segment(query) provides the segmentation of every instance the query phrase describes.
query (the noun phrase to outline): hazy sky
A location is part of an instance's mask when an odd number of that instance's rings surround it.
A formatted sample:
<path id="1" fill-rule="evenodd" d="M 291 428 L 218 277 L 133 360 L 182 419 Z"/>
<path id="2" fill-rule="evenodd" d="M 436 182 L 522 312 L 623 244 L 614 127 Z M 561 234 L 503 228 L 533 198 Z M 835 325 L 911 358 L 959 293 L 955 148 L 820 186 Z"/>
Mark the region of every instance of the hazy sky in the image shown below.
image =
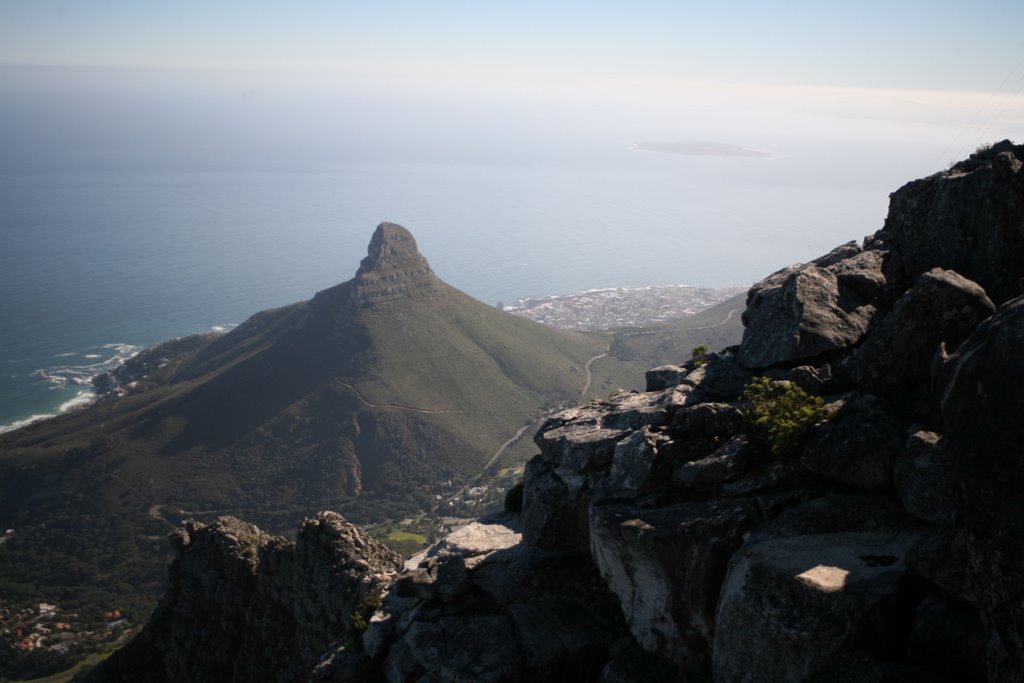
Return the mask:
<path id="1" fill-rule="evenodd" d="M 393 102 L 416 108 L 420 130 L 442 129 L 451 136 L 516 128 L 564 136 L 584 133 L 622 145 L 641 140 L 713 140 L 786 152 L 797 142 L 822 146 L 840 139 L 855 147 L 860 139 L 920 146 L 920 162 L 908 172 L 922 174 L 967 154 L 979 143 L 1024 136 L 1024 3 L 1019 0 L 915 0 L 692 2 L 682 0 L 471 1 L 380 0 L 375 2 L 317 1 L 0 0 L 0 65 L 45 65 L 76 68 L 50 71 L 0 69 L 0 121 L 10 120 L 26 134 L 8 132 L 29 147 L 31 135 L 69 135 L 68 126 L 37 126 L 42 106 L 55 113 L 82 110 L 75 125 L 96 121 L 121 128 L 168 113 L 168 126 L 222 113 L 225 137 L 249 125 L 255 139 L 284 135 L 288 122 L 298 131 L 328 131 L 316 140 L 377 136 L 380 143 L 406 148 L 441 143 L 422 133 L 417 139 Z M 175 138 L 160 131 L 154 139 Z"/>
<path id="2" fill-rule="evenodd" d="M 1006 78 L 1019 76 L 1024 56 L 1024 4 L 1018 0 L 865 0 L 850 2 L 807 0 L 728 2 L 656 1 L 476 1 L 381 0 L 374 2 L 337 1 L 185 0 L 166 2 L 147 0 L 0 0 L 0 63 L 126 66 L 166 66 L 337 70 L 370 74 L 410 72 L 447 81 L 480 76 L 499 79 L 561 76 L 610 80 L 634 78 L 939 90 L 999 90 Z"/>

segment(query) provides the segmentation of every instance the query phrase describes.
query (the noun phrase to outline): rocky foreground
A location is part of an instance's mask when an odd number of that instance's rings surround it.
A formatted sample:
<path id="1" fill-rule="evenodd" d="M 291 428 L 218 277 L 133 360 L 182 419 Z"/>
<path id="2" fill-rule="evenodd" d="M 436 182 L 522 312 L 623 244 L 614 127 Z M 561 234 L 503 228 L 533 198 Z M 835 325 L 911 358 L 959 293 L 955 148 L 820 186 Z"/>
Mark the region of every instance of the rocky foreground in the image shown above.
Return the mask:
<path id="1" fill-rule="evenodd" d="M 743 344 L 695 362 L 650 370 L 644 393 L 623 393 L 551 417 L 534 438 L 541 452 L 529 463 L 523 488 L 510 493 L 506 517 L 476 522 L 402 568 L 400 559 L 330 512 L 304 523 L 294 544 L 227 517 L 210 526 L 190 523 L 176 533 L 169 589 L 145 632 L 92 673 L 92 680 L 545 681 L 1024 681 L 1024 434 L 1024 297 L 1019 297 L 1024 273 L 1024 147 L 1003 142 L 943 172 L 908 184 L 893 195 L 885 226 L 861 245 L 851 242 L 812 262 L 784 268 L 749 290 Z M 760 397 L 786 395 L 796 402 L 767 417 Z M 749 388 L 755 377 L 768 377 L 760 395 Z M 814 418 L 802 427 L 797 413 Z"/>

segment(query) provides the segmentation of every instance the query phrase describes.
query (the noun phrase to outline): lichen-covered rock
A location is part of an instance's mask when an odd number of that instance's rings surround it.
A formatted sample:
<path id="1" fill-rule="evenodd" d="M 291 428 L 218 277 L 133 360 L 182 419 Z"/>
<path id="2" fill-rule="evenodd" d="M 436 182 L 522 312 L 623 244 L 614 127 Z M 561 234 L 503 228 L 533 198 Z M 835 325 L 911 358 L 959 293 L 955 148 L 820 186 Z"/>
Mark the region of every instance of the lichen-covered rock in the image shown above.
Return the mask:
<path id="1" fill-rule="evenodd" d="M 1024 398 L 1024 298 L 1014 299 L 1001 306 L 950 358 L 944 369 L 946 380 L 941 404 L 947 444 L 959 484 L 960 502 L 956 521 L 966 532 L 969 574 L 989 637 L 987 651 L 990 680 L 1024 680 L 1024 570 L 1024 456 L 1024 422 L 1018 414 Z"/>
<path id="2" fill-rule="evenodd" d="M 648 392 L 659 391 L 670 388 L 676 387 L 684 381 L 690 371 L 690 368 L 676 365 L 663 365 L 646 371 L 645 376 L 645 390 Z"/>
<path id="3" fill-rule="evenodd" d="M 591 517 L 591 554 L 610 590 L 618 596 L 630 630 L 641 647 L 660 655 L 689 671 L 704 671 L 709 665 L 709 648 L 714 631 L 714 619 L 718 593 L 729 557 L 742 545 L 744 534 L 764 520 L 765 514 L 758 502 L 751 498 L 726 501 L 689 502 L 651 509 L 641 509 L 630 505 L 608 504 L 594 506 Z"/>
<path id="4" fill-rule="evenodd" d="M 987 679 L 984 654 L 985 648 L 985 637 L 977 609 L 967 604 L 937 593 L 927 597 L 918 607 L 908 646 L 908 658 L 910 662 L 931 673 L 955 681 L 983 681 Z"/>
<path id="5" fill-rule="evenodd" d="M 670 457 L 659 451 L 659 446 L 667 442 L 669 437 L 646 428 L 635 432 L 618 443 L 614 449 L 612 464 L 608 474 L 600 483 L 599 498 L 602 491 L 617 497 L 636 495 L 649 490 L 667 486 L 672 477 L 672 463 Z"/>
<path id="6" fill-rule="evenodd" d="M 746 418 L 745 413 L 741 405 L 733 403 L 713 402 L 708 402 L 682 408 L 676 411 L 672 426 L 687 434 L 697 436 L 733 436 L 743 431 L 746 426 Z"/>
<path id="7" fill-rule="evenodd" d="M 805 681 L 838 660 L 844 653 L 859 650 L 885 653 L 898 639 L 904 556 L 915 537 L 909 533 L 863 532 L 802 536 L 746 545 L 734 555 L 719 600 L 713 651 L 713 672 L 716 683 L 751 682 L 763 683 Z"/>
<path id="8" fill-rule="evenodd" d="M 573 553 L 547 551 L 522 542 L 478 555 L 479 543 L 465 543 L 464 535 L 444 541 L 444 552 L 430 553 L 418 566 L 401 574 L 395 585 L 422 571 L 430 575 L 433 586 L 417 595 L 388 594 L 363 638 L 364 648 L 386 681 L 426 680 L 532 681 L 595 680 L 608 661 L 612 644 L 629 637 L 615 598 L 609 593 L 586 558 Z M 512 538 L 517 524 L 514 516 L 491 520 L 490 527 L 508 526 L 508 533 L 490 530 L 486 538 Z"/>
<path id="9" fill-rule="evenodd" d="M 996 310 L 980 286 L 951 271 L 934 268 L 916 277 L 913 286 L 900 298 L 849 360 L 848 371 L 858 385 L 870 392 L 885 396 L 903 396 L 906 403 L 910 397 L 919 400 L 928 393 L 931 382 L 931 361 L 941 343 L 953 350 L 986 318 Z"/>
<path id="10" fill-rule="evenodd" d="M 803 360 L 812 360 L 834 351 L 850 348 L 864 337 L 876 312 L 875 303 L 859 295 L 866 290 L 859 282 L 879 276 L 880 261 L 861 258 L 855 263 L 849 261 L 855 256 L 835 263 L 825 260 L 826 268 L 815 264 L 798 264 L 779 271 L 753 286 L 747 296 L 747 307 L 743 315 L 745 329 L 738 356 L 739 362 L 749 369 L 762 369 Z M 851 273 L 859 268 L 872 270 L 871 277 L 855 278 Z M 837 275 L 837 270 L 843 273 L 842 281 Z M 851 288 L 850 282 L 858 282 Z"/>
<path id="11" fill-rule="evenodd" d="M 588 545 L 588 507 L 591 496 L 590 488 L 582 476 L 571 477 L 569 484 L 559 477 L 553 465 L 539 455 L 528 461 L 525 471 L 522 513 L 524 542 L 543 548 L 554 549 L 573 549 L 582 551 Z"/>
<path id="12" fill-rule="evenodd" d="M 923 577 L 949 595 L 971 604 L 978 605 L 969 567 L 971 561 L 967 530 L 948 524 L 929 528 L 922 533 L 922 538 L 912 546 L 906 558 L 909 571 L 916 576 Z"/>
<path id="13" fill-rule="evenodd" d="M 890 253 L 884 269 L 887 277 L 903 291 L 920 274 L 937 267 L 952 270 L 981 285 L 995 304 L 1001 304 L 1021 293 L 1019 281 L 1024 272 L 1024 175 L 1021 171 L 1024 147 L 1003 141 L 940 173 L 908 183 L 891 195 L 889 212 L 883 227 L 874 237 L 874 243 L 884 246 Z"/>
<path id="14" fill-rule="evenodd" d="M 853 486 L 863 491 L 884 491 L 891 488 L 894 462 L 903 445 L 903 427 L 877 398 L 867 395 L 858 395 L 841 407 L 833 418 L 813 428 L 810 433 L 800 459 L 801 464 L 808 469 L 836 482 Z"/>
<path id="15" fill-rule="evenodd" d="M 911 434 L 896 460 L 893 476 L 897 495 L 907 511 L 919 519 L 929 522 L 952 521 L 956 503 L 956 483 L 948 453 L 941 443 L 939 434 L 924 429 Z"/>
<path id="16" fill-rule="evenodd" d="M 707 491 L 713 491 L 723 484 L 737 479 L 744 474 L 755 454 L 754 448 L 746 435 L 740 434 L 731 438 L 713 453 L 702 459 L 677 464 L 672 473 L 672 482 L 683 488 Z"/>
<path id="17" fill-rule="evenodd" d="M 844 532 L 882 532 L 897 533 L 912 526 L 912 521 L 896 500 L 891 495 L 862 493 L 833 493 L 823 489 L 817 491 L 805 489 L 805 495 L 814 497 L 786 509 L 776 517 L 754 531 L 749 537 L 748 542 L 757 543 L 767 540 L 800 536 L 812 536 Z"/>
<path id="18" fill-rule="evenodd" d="M 295 543 L 267 535 L 254 526 L 227 516 L 210 525 L 187 521 L 173 536 L 176 558 L 169 571 L 169 587 L 142 634 L 98 667 L 91 676 L 101 681 L 251 681 L 255 680 L 292 681 L 307 679 L 330 644 L 355 633 L 353 618 L 376 600 L 391 575 L 401 566 L 401 558 L 335 513 L 325 511 L 303 523 Z"/>

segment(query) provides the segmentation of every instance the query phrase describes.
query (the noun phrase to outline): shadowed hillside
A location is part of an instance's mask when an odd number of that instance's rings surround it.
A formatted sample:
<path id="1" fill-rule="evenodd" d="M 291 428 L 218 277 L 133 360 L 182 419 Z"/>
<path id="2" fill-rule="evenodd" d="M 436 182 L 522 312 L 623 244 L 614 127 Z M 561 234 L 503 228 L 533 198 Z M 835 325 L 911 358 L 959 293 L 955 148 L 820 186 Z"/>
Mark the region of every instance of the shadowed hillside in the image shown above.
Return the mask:
<path id="1" fill-rule="evenodd" d="M 0 555 L 0 594 L 7 602 L 27 598 L 72 604 L 122 604 L 138 592 L 156 592 L 166 554 L 165 535 L 184 518 L 236 512 L 275 529 L 292 529 L 297 519 L 328 506 L 362 522 L 401 518 L 432 506 L 435 494 L 452 491 L 479 472 L 501 443 L 548 410 L 577 401 L 584 387 L 586 362 L 607 350 L 607 337 L 559 330 L 510 315 L 475 300 L 438 279 L 404 227 L 385 223 L 378 227 L 354 279 L 321 292 L 311 300 L 256 314 L 230 333 L 177 340 L 151 349 L 97 383 L 109 392 L 91 407 L 0 436 L 0 527 L 17 530 Z"/>

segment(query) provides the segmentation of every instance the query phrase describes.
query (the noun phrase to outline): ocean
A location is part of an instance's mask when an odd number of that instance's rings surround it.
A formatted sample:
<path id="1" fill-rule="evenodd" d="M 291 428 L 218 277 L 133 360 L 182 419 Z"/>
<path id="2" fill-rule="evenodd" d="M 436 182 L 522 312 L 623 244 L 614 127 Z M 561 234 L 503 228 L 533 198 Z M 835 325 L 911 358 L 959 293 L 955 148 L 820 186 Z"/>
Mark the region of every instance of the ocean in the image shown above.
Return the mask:
<path id="1" fill-rule="evenodd" d="M 887 135 L 865 142 L 863 131 L 840 137 L 749 129 L 730 138 L 722 128 L 610 125 L 575 126 L 568 109 L 542 126 L 505 112 L 462 126 L 438 113 L 416 119 L 415 132 L 404 113 L 368 114 L 348 128 L 318 129 L 281 114 L 269 115 L 250 131 L 193 113 L 175 95 L 175 114 L 191 118 L 184 133 L 171 115 L 155 119 L 171 102 L 141 98 L 142 86 L 110 90 L 100 105 L 89 88 L 72 89 L 43 71 L 0 70 L 0 83 L 14 96 L 0 104 L 0 287 L 0 427 L 81 405 L 90 398 L 88 379 L 139 349 L 170 338 L 234 326 L 255 312 L 301 300 L 353 276 L 376 224 L 390 220 L 409 228 L 439 277 L 488 304 L 597 288 L 682 284 L 713 287 L 747 285 L 788 264 L 808 259 L 881 228 L 890 192 L 911 178 L 935 171 L 936 141 Z M 635 149 L 636 142 L 661 139 L 741 141 L 770 153 L 765 156 L 676 154 Z M 271 144 L 278 126 L 288 145 Z M 319 134 L 335 141 L 326 153 Z"/>

